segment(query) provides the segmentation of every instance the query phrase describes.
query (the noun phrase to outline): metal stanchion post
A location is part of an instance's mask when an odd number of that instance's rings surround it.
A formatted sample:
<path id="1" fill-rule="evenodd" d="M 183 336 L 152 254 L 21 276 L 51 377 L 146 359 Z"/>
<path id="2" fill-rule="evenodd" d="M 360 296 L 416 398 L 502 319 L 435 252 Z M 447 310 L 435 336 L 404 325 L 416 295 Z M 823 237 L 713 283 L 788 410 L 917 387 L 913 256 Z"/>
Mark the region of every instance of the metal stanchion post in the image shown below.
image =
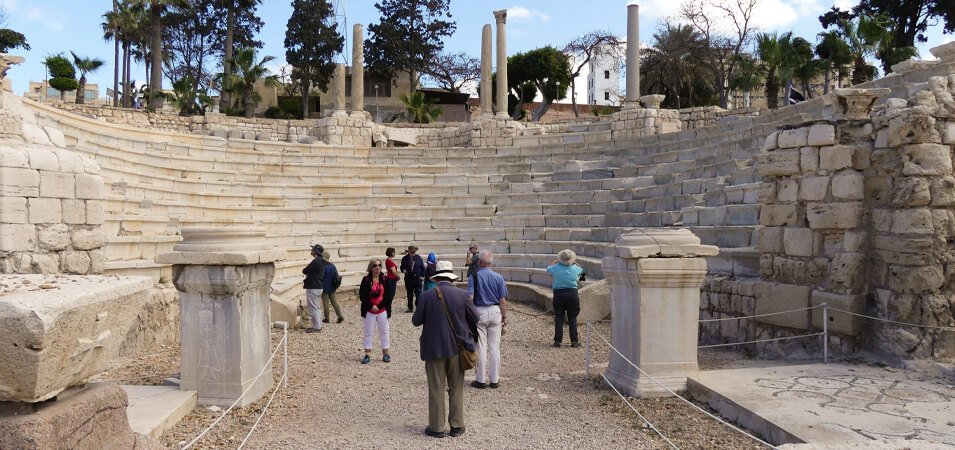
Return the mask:
<path id="1" fill-rule="evenodd" d="M 823 343 L 824 363 L 828 363 L 829 356 L 828 355 L 828 324 L 829 320 L 828 315 L 828 303 L 822 303 L 823 329 Z"/>
<path id="2" fill-rule="evenodd" d="M 585 375 L 589 380 L 589 368 L 591 361 L 591 329 L 592 325 L 591 321 L 587 321 L 586 336 L 585 361 Z"/>
<path id="3" fill-rule="evenodd" d="M 284 334 L 283 341 L 283 354 L 284 358 L 283 377 L 283 387 L 288 387 L 288 323 L 283 321 L 283 330 Z"/>

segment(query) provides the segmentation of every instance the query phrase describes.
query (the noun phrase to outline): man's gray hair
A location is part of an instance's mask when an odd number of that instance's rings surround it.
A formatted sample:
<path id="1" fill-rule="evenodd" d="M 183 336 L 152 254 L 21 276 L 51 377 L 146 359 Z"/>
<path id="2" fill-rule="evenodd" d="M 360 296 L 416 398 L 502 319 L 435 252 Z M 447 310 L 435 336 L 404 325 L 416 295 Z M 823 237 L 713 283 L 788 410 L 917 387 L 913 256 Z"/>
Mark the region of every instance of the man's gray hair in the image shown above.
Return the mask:
<path id="1" fill-rule="evenodd" d="M 493 262 L 493 255 L 491 251 L 487 250 L 481 250 L 479 253 L 479 261 L 487 265 L 491 265 Z"/>

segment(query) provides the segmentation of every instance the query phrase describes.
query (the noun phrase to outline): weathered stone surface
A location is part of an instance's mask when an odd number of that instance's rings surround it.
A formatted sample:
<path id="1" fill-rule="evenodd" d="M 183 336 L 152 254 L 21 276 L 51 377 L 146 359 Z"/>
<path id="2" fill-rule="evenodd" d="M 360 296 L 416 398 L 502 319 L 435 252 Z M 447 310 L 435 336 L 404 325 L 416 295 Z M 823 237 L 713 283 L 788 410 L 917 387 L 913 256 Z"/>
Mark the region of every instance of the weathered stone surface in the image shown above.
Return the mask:
<path id="1" fill-rule="evenodd" d="M 940 288 L 945 281 L 944 271 L 941 266 L 928 264 L 929 265 L 915 266 L 889 265 L 889 282 L 892 287 L 893 291 L 904 294 L 917 294 L 935 291 Z"/>
<path id="2" fill-rule="evenodd" d="M 19 197 L 37 197 L 39 194 L 39 189 L 40 181 L 39 172 L 35 170 L 22 168 L 0 167 L 0 196 Z"/>
<path id="3" fill-rule="evenodd" d="M 799 181 L 795 179 L 783 179 L 778 182 L 777 200 L 781 203 L 795 202 L 798 197 L 799 185 Z"/>
<path id="4" fill-rule="evenodd" d="M 825 303 L 831 308 L 858 314 L 865 314 L 865 301 L 862 295 L 844 295 L 814 290 L 811 294 L 811 306 L 819 306 Z M 862 318 L 831 309 L 829 309 L 828 333 L 852 336 L 856 336 L 862 333 L 864 323 Z M 823 308 L 817 308 L 812 311 L 812 325 L 814 330 L 821 330 L 823 322 Z"/>
<path id="5" fill-rule="evenodd" d="M 70 274 L 78 274 L 80 275 L 89 273 L 90 271 L 91 260 L 87 252 L 77 251 L 68 251 L 62 253 L 61 257 L 62 267 L 62 272 Z"/>
<path id="6" fill-rule="evenodd" d="M 811 229 L 805 228 L 785 227 L 783 245 L 786 254 L 792 256 L 814 256 L 814 234 Z"/>
<path id="7" fill-rule="evenodd" d="M 803 173 L 814 173 L 819 167 L 819 149 L 815 147 L 804 147 L 800 149 L 800 165 Z"/>
<path id="8" fill-rule="evenodd" d="M 833 197 L 838 200 L 862 200 L 864 197 L 864 178 L 862 174 L 853 170 L 847 170 L 839 173 L 832 177 L 831 184 L 831 189 Z"/>
<path id="9" fill-rule="evenodd" d="M 865 259 L 865 254 L 854 252 L 849 252 L 845 253 L 839 253 L 832 258 L 829 275 L 832 282 L 836 285 L 845 289 L 852 289 L 861 288 L 863 277 L 863 271 Z"/>
<path id="10" fill-rule="evenodd" d="M 785 130 L 781 131 L 778 136 L 778 147 L 782 149 L 803 147 L 811 144 L 808 144 L 808 138 L 811 130 L 807 127 L 801 127 L 801 128 Z"/>
<path id="11" fill-rule="evenodd" d="M 5 223 L 28 223 L 27 203 L 27 199 L 23 197 L 0 197 L 0 211 L 2 211 L 2 216 L 0 216 L 0 222 Z"/>
<path id="12" fill-rule="evenodd" d="M 74 198 L 74 175 L 70 173 L 51 172 L 45 171 L 40 171 L 40 197 L 63 198 L 71 199 Z"/>
<path id="13" fill-rule="evenodd" d="M 77 174 L 75 177 L 76 184 L 75 193 L 77 199 L 92 200 L 99 200 L 103 199 L 105 190 L 103 181 L 101 177 L 97 175 L 83 174 Z"/>
<path id="14" fill-rule="evenodd" d="M 759 231 L 759 249 L 761 253 L 781 253 L 783 250 L 782 242 L 783 238 L 783 227 L 768 227 L 762 227 Z"/>
<path id="15" fill-rule="evenodd" d="M 763 205 L 760 210 L 760 224 L 766 226 L 774 226 L 799 225 L 799 218 L 796 205 Z"/>
<path id="16" fill-rule="evenodd" d="M 9 252 L 26 251 L 30 251 L 34 250 L 37 239 L 36 227 L 31 224 L 0 224 L 0 251 Z"/>
<path id="17" fill-rule="evenodd" d="M 903 156 L 903 166 L 902 173 L 906 175 L 952 175 L 952 167 L 951 150 L 949 146 L 937 144 L 913 144 L 902 147 L 901 153 Z"/>
<path id="18" fill-rule="evenodd" d="M 806 177 L 801 180 L 800 186 L 799 199 L 805 201 L 820 201 L 825 199 L 829 189 L 830 177 Z"/>
<path id="19" fill-rule="evenodd" d="M 835 128 L 832 124 L 814 124 L 809 129 L 807 141 L 809 146 L 820 147 L 833 145 L 836 143 Z"/>
<path id="20" fill-rule="evenodd" d="M 861 202 L 819 203 L 811 203 L 806 204 L 806 216 L 810 227 L 814 229 L 845 229 L 856 228 L 860 226 L 864 209 Z"/>
<path id="21" fill-rule="evenodd" d="M 86 203 L 82 200 L 70 200 L 64 199 L 61 204 L 63 223 L 72 225 L 85 224 L 86 222 Z"/>
<path id="22" fill-rule="evenodd" d="M 930 187 L 934 182 L 922 177 L 903 177 L 896 180 L 894 188 L 891 193 L 891 205 L 898 207 L 902 207 L 921 206 L 928 205 L 932 199 Z M 955 201 L 955 178 L 951 178 L 953 199 Z M 944 185 L 939 188 L 944 191 Z"/>
<path id="23" fill-rule="evenodd" d="M 63 399 L 46 403 L 37 407 L 35 412 L 12 416 L 0 417 L 0 440 L 4 448 L 17 449 L 129 449 L 157 450 L 164 447 L 151 438 L 134 433 L 130 428 L 126 411 L 128 403 L 126 394 L 118 385 L 111 383 L 90 383 Z"/>
<path id="24" fill-rule="evenodd" d="M 797 285 L 768 282 L 760 282 L 753 285 L 756 298 L 756 314 L 759 315 L 806 308 L 810 305 L 810 287 Z M 760 323 L 798 329 L 809 329 L 809 311 L 803 311 L 760 317 L 755 320 Z"/>
<path id="25" fill-rule="evenodd" d="M 14 289 L 0 298 L 0 328 L 6 331 L 0 335 L 0 348 L 4 348 L 4 364 L 0 364 L 0 401 L 38 402 L 53 397 L 66 388 L 77 384 L 112 367 L 119 362 L 118 356 L 125 354 L 130 328 L 136 324 L 152 288 L 152 280 L 147 277 L 115 277 L 93 276 L 55 278 L 52 289 L 30 290 L 35 286 L 49 282 L 46 275 L 15 275 L 6 277 L 5 282 Z M 29 285 L 23 284 L 23 280 L 30 281 Z"/>
<path id="26" fill-rule="evenodd" d="M 73 248 L 79 250 L 90 250 L 102 247 L 105 243 L 105 235 L 101 230 L 97 229 L 87 230 L 89 229 L 78 229 L 73 232 L 71 237 Z"/>
<path id="27" fill-rule="evenodd" d="M 780 176 L 795 175 L 800 173 L 800 154 L 799 150 L 793 149 L 788 150 L 781 150 L 765 153 L 758 154 L 756 157 L 756 167 L 760 175 L 767 176 Z"/>
<path id="28" fill-rule="evenodd" d="M 69 227 L 61 223 L 39 228 L 37 232 L 39 248 L 42 250 L 57 251 L 66 249 L 70 242 Z"/>
<path id="29" fill-rule="evenodd" d="M 849 146 L 837 145 L 820 148 L 820 157 L 819 168 L 825 170 L 829 170 L 833 171 L 842 169 L 852 167 L 852 163 L 853 155 L 855 151 L 855 147 Z"/>
<path id="30" fill-rule="evenodd" d="M 61 201 L 56 198 L 28 198 L 28 211 L 30 223 L 37 224 L 49 224 L 62 222 Z"/>
<path id="31" fill-rule="evenodd" d="M 931 234 L 935 231 L 933 225 L 931 209 L 925 208 L 913 208 L 911 209 L 905 209 L 894 211 L 893 215 L 891 232 L 899 234 Z"/>

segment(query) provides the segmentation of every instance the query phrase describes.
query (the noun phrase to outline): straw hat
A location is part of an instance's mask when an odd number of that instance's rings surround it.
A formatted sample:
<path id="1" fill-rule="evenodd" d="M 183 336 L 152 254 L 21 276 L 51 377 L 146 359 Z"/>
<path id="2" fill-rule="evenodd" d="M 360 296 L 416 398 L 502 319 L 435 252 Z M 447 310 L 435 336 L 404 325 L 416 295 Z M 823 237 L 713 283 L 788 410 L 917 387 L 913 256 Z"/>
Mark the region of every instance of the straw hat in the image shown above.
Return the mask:
<path id="1" fill-rule="evenodd" d="M 576 253 L 569 249 L 565 249 L 558 253 L 558 257 L 561 263 L 565 264 L 570 265 L 574 264 L 576 260 Z"/>
<path id="2" fill-rule="evenodd" d="M 437 278 L 447 279 L 452 281 L 458 278 L 454 273 L 453 265 L 451 261 L 443 260 L 436 263 L 436 273 L 430 278 L 433 280 Z"/>

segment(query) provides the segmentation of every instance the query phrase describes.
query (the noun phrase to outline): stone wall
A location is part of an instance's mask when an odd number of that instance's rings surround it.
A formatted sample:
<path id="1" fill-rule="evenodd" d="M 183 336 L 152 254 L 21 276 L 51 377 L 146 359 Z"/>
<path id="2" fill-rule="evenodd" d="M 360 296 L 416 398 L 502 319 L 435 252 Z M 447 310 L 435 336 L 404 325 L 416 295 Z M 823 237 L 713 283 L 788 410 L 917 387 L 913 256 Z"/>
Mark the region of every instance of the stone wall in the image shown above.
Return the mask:
<path id="1" fill-rule="evenodd" d="M 757 108 L 741 108 L 726 110 L 718 106 L 708 106 L 702 107 L 684 108 L 679 110 L 681 124 L 684 130 L 700 128 L 716 125 L 724 119 L 745 116 L 757 115 L 762 111 Z"/>
<path id="2" fill-rule="evenodd" d="M 505 120 L 499 120 L 491 118 L 480 118 L 471 122 L 471 134 L 470 138 L 471 146 L 476 147 L 498 147 L 514 145 L 514 138 L 520 135 L 525 126 L 521 122 L 509 119 Z"/>
<path id="3" fill-rule="evenodd" d="M 104 269 L 104 252 L 105 236 L 101 230 L 104 219 L 103 201 L 104 183 L 97 163 L 65 148 L 63 133 L 53 128 L 39 126 L 33 113 L 23 108 L 18 98 L 8 93 L 3 93 L 3 113 L 0 117 L 4 131 L 9 131 L 0 149 L 0 260 L 0 273 L 56 273 L 83 274 L 102 273 Z"/>
<path id="4" fill-rule="evenodd" d="M 611 121 L 612 139 L 617 140 L 622 140 L 654 135 L 676 132 L 682 129 L 678 110 L 653 109 L 624 106 L 620 111 L 613 114 Z"/>
<path id="5" fill-rule="evenodd" d="M 416 138 L 417 142 L 414 146 L 421 147 L 437 148 L 440 147 L 454 147 L 471 146 L 471 136 L 472 127 L 470 123 L 439 122 L 430 124 L 395 123 L 379 125 L 376 128 L 383 129 L 386 136 L 389 134 L 387 130 L 405 130 L 412 131 Z"/>

